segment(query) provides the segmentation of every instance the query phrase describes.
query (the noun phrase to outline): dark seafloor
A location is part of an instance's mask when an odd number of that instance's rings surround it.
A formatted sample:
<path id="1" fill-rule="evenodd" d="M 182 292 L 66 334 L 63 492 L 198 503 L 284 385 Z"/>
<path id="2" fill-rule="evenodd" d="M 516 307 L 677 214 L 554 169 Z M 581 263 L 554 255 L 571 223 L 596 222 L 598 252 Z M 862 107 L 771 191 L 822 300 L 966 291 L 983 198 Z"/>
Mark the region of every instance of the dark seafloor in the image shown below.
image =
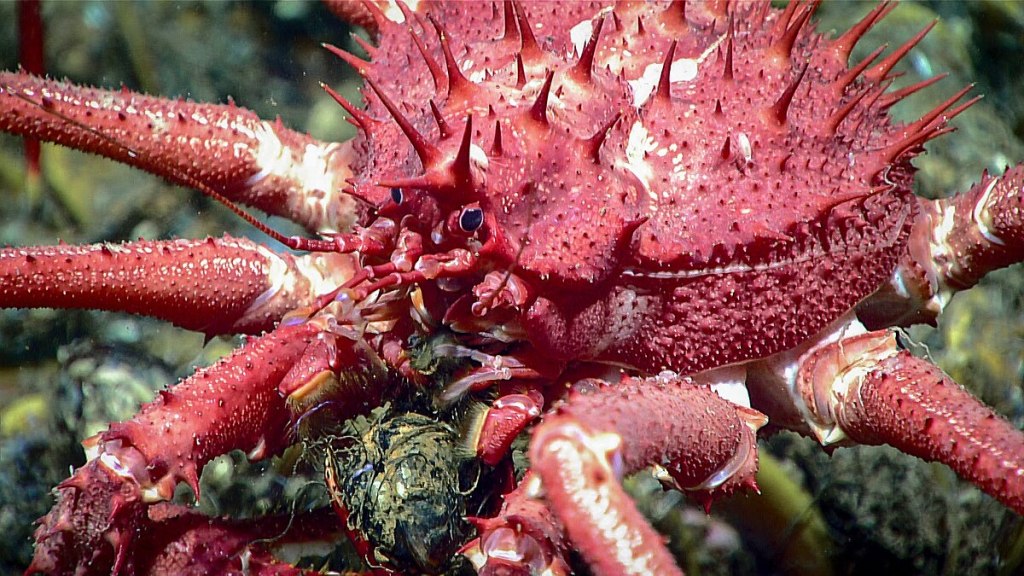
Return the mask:
<path id="1" fill-rule="evenodd" d="M 677 493 L 661 493 L 643 473 L 629 483 L 644 508 L 668 536 L 687 574 L 1017 574 L 1024 566 L 1024 521 L 943 468 L 884 448 L 839 449 L 831 458 L 810 440 L 783 433 L 761 444 L 776 459 L 765 462 L 764 496 L 740 496 L 714 507 L 709 518 Z M 230 96 L 239 104 L 325 139 L 343 139 L 352 133 L 341 110 L 317 86 L 321 80 L 351 95 L 358 85 L 348 67 L 319 48 L 320 41 L 348 46 L 348 31 L 316 2 L 155 2 L 45 1 L 48 71 L 76 82 L 219 102 Z M 113 419 L 128 418 L 155 390 L 238 345 L 236 340 L 217 339 L 204 346 L 203 337 L 138 317 L 87 312 L 0 310 L 0 535 L 0 574 L 21 572 L 30 558 L 32 521 L 50 508 L 49 490 L 83 459 L 77 443 Z M 928 145 L 929 154 L 917 159 L 919 192 L 932 197 L 967 189 L 984 168 L 997 172 L 1024 156 L 1024 2 L 981 1 L 904 3 L 860 45 L 855 61 L 881 43 L 900 44 L 937 15 L 943 20 L 903 64 L 906 84 L 946 70 L 953 76 L 896 108 L 896 115 L 913 118 L 970 81 L 986 98 L 953 122 L 958 131 Z M 98 158 L 53 147 L 44 147 L 44 185 L 38 194 L 24 190 L 20 140 L 0 134 L 0 244 L 70 243 L 230 234 L 261 236 L 221 207 L 191 191 L 171 187 L 154 178 Z M 1024 428 L 1024 269 L 1019 265 L 987 277 L 979 287 L 955 297 L 936 330 L 922 326 L 909 331 L 919 350 L 1019 426 Z M 289 478 L 277 474 L 281 462 L 248 467 L 236 456 L 215 461 L 204 474 L 204 511 L 244 516 L 309 505 L 323 496 L 307 475 Z M 819 30 L 844 30 L 871 6 L 861 2 L 824 2 L 817 17 Z M 0 68 L 16 67 L 14 2 L 0 2 Z"/>

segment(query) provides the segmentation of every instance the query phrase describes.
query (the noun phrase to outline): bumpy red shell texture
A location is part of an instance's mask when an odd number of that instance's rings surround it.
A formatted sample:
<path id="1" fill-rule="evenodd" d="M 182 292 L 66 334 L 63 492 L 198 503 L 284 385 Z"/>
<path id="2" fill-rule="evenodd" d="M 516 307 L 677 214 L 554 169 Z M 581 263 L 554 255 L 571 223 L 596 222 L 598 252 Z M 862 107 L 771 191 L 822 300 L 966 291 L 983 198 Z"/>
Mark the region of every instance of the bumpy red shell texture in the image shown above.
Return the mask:
<path id="1" fill-rule="evenodd" d="M 458 4 L 431 7 L 434 23 L 406 11 L 404 24 L 384 20 L 371 63 L 341 55 L 367 79 L 368 113 L 359 115 L 363 161 L 355 189 L 374 201 L 385 202 L 388 183 L 431 192 L 448 211 L 478 201 L 506 242 L 486 264 L 498 269 L 511 267 L 544 293 L 522 319 L 533 344 L 557 356 L 622 362 L 652 373 L 667 368 L 686 373 L 787 350 L 823 328 L 884 282 L 891 273 L 913 218 L 910 158 L 928 138 L 942 133 L 956 99 L 912 125 L 892 126 L 886 111 L 896 99 L 883 97 L 891 69 L 905 49 L 876 63 L 872 57 L 851 69 L 846 65 L 852 48 L 865 29 L 891 9 L 883 4 L 848 34 L 827 40 L 808 25 L 813 6 L 794 2 L 786 11 L 770 10 L 768 4 L 740 3 L 726 11 L 722 3 L 634 4 L 603 9 L 597 3 L 524 4 L 519 10 L 496 3 L 468 11 Z M 580 290 L 602 295 L 581 310 Z"/>

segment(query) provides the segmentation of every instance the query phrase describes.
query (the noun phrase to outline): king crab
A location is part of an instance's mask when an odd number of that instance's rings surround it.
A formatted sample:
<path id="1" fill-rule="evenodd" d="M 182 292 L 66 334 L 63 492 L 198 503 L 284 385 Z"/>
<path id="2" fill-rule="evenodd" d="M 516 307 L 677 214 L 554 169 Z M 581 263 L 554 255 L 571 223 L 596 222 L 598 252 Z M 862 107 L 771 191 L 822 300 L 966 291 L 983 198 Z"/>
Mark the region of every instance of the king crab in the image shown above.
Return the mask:
<path id="1" fill-rule="evenodd" d="M 1018 183 L 1016 188 L 1012 189 L 1009 194 L 1010 200 L 1014 199 L 1015 195 L 1018 202 L 1018 210 L 1019 206 L 1020 188 Z M 869 306 L 861 306 L 862 315 L 869 316 L 873 312 L 878 312 Z M 916 373 L 915 370 L 924 370 L 923 366 L 911 362 L 911 363 L 908 369 L 911 370 L 911 373 Z M 609 437 L 597 435 L 594 435 L 591 440 L 610 440 L 613 444 L 615 440 L 613 437 Z M 596 559 L 591 556 L 589 556 L 585 550 L 585 555 L 591 563 L 597 565 L 601 559 Z M 706 398 L 699 399 L 699 402 L 707 404 L 708 403 L 716 403 L 715 399 Z M 596 416 L 591 415 L 583 418 L 588 423 L 592 422 L 597 421 Z M 785 412 L 783 409 L 779 414 L 778 420 L 782 423 L 785 423 Z M 563 512 L 565 516 L 562 518 L 571 518 L 570 513 L 576 508 L 570 507 L 567 511 Z M 734 146 L 738 146 L 740 151 L 745 150 L 743 143 L 738 139 Z M 627 412 L 626 416 L 628 416 L 627 420 L 632 421 L 636 421 L 636 416 Z M 502 530 L 502 528 L 496 528 L 493 526 L 489 526 L 488 529 L 493 530 L 492 535 Z M 603 451 L 606 447 L 603 444 L 599 443 L 595 445 L 593 444 L 591 445 Z M 581 542 L 587 539 L 584 537 L 577 536 L 577 541 L 578 545 L 582 545 Z M 585 406 L 587 401 L 588 400 L 578 400 L 577 406 Z M 679 409 L 682 410 L 693 409 L 693 404 L 688 406 L 680 406 Z M 452 31 L 452 35 L 454 39 L 460 38 L 456 31 Z M 628 408 L 621 408 L 616 406 L 615 409 L 637 410 L 637 407 Z M 628 382 L 622 385 L 627 388 L 632 385 L 637 385 Z M 549 427 L 545 429 L 550 429 L 555 427 L 554 424 L 544 424 Z M 49 300 L 51 305 L 55 305 L 52 299 L 54 297 L 51 295 Z M 590 397 L 599 399 L 606 398 L 600 394 L 596 397 Z M 736 158 L 745 160 L 745 154 L 739 156 Z M 893 352 L 892 354 L 900 354 L 899 358 L 907 358 L 901 354 L 903 353 L 897 353 Z M 798 11 L 800 15 L 804 14 L 803 7 Z M 549 494 L 549 498 L 557 499 L 554 494 Z M 665 440 L 665 437 L 661 436 L 654 437 L 661 440 Z M 777 370 L 765 370 L 768 372 L 777 373 Z M 571 527 L 574 523 L 570 523 L 570 536 L 572 536 L 572 532 Z M 650 542 L 652 539 L 649 537 L 644 540 L 646 542 Z M 423 38 L 428 38 L 430 34 L 423 34 Z M 391 364 L 400 365 L 400 360 Z M 386 352 L 382 351 L 381 354 L 382 356 L 386 356 Z M 555 420 L 555 418 L 549 418 L 548 421 L 550 422 Z M 571 413 L 571 409 L 566 409 L 566 413 Z M 453 26 L 448 24 L 445 19 L 445 26 Z M 756 368 L 751 371 L 754 372 L 760 371 Z M 630 526 L 639 526 L 639 524 L 630 524 Z M 514 495 L 509 499 L 514 502 Z M 1011 232 L 1015 231 L 1019 231 L 1019 229 L 1012 229 Z M 798 423 L 789 422 L 794 425 L 799 425 Z M 505 516 L 506 518 L 509 516 L 506 510 Z M 724 380 L 728 378 L 718 378 L 721 380 Z M 766 364 L 770 364 L 771 363 L 766 363 L 761 365 L 762 367 Z M 1020 507 L 1016 507 L 1017 510 L 1020 511 Z M 587 523 L 579 523 L 583 525 L 587 525 Z M 738 170 L 742 168 L 737 165 Z M 809 357 L 814 355 L 808 354 L 808 358 Z M 638 389 L 637 392 L 639 393 L 642 391 Z M 545 392 L 550 392 L 550 390 L 545 390 Z M 668 401 L 672 399 L 662 399 Z M 620 430 L 620 435 L 622 435 L 622 430 Z M 1019 493 L 1016 497 L 1020 498 Z M 609 410 L 608 413 L 614 413 Z M 529 503 L 535 502 L 530 500 Z M 848 328 L 844 328 L 844 330 L 848 330 Z M 449 119 L 451 122 L 452 120 L 450 117 Z M 40 104 L 44 104 L 41 101 Z M 379 108 L 377 112 L 380 112 Z M 873 301 L 879 301 L 878 299 Z M 778 358 L 774 359 L 778 361 Z M 774 413 L 773 416 L 777 416 Z M 539 440 L 534 442 L 540 442 Z M 87 509 L 82 511 L 88 511 Z M 714 56 L 711 58 L 714 59 Z M 853 343 L 853 340 L 850 341 Z M 551 347 L 554 349 L 554 346 Z M 597 462 L 600 464 L 600 461 Z M 555 502 L 552 502 L 553 505 Z M 885 75 L 883 72 L 883 76 Z"/>

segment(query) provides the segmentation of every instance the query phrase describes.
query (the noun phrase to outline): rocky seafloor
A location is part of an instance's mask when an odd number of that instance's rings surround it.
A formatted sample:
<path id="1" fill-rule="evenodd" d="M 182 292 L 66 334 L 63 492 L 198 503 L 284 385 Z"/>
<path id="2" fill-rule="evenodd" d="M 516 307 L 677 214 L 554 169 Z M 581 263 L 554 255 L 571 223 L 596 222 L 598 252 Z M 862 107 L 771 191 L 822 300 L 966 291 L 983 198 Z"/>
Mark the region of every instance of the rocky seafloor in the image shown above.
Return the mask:
<path id="1" fill-rule="evenodd" d="M 763 479 L 763 496 L 740 496 L 713 509 L 710 518 L 676 493 L 663 493 L 642 475 L 631 481 L 631 488 L 674 548 L 688 574 L 1014 574 L 1024 563 L 1022 520 L 945 469 L 883 448 L 840 449 L 830 457 L 810 440 L 783 433 L 761 443 L 779 480 Z M 348 45 L 348 32 L 317 3 L 287 2 L 227 3 L 213 2 L 115 3 L 89 1 L 43 3 L 47 30 L 47 63 L 51 74 L 78 82 L 218 102 L 231 97 L 239 104 L 328 140 L 351 136 L 342 111 L 317 87 L 320 80 L 351 93 L 358 86 L 349 69 L 319 48 L 320 42 Z M 22 571 L 30 559 L 32 521 L 50 508 L 49 490 L 83 459 L 77 442 L 111 419 L 126 418 L 157 389 L 231 349 L 237 340 L 204 338 L 138 317 L 87 312 L 0 310 L 0 534 L 0 574 Z M 985 1 L 904 3 L 862 43 L 855 59 L 881 43 L 900 44 L 937 15 L 942 21 L 904 63 L 906 84 L 945 70 L 953 77 L 896 108 L 897 115 L 913 118 L 970 81 L 987 97 L 955 121 L 958 131 L 928 145 L 929 154 L 918 159 L 920 193 L 934 198 L 968 188 L 986 168 L 997 173 L 1024 155 L 1024 2 Z M 20 141 L 0 135 L 0 244 L 18 245 L 234 234 L 262 237 L 213 201 L 95 157 L 51 147 L 44 148 L 44 184 L 39 191 L 24 190 Z M 917 350 L 1024 428 L 1024 271 L 1020 265 L 987 277 L 978 287 L 955 297 L 936 329 L 921 327 L 909 331 Z M 307 476 L 288 478 L 277 473 L 280 461 L 247 468 L 236 458 L 217 461 L 205 474 L 204 512 L 256 515 L 316 502 L 315 482 Z M 859 2 L 825 2 L 820 11 L 818 30 L 844 29 L 870 6 Z M 0 68 L 16 67 L 14 3 L 0 3 Z"/>

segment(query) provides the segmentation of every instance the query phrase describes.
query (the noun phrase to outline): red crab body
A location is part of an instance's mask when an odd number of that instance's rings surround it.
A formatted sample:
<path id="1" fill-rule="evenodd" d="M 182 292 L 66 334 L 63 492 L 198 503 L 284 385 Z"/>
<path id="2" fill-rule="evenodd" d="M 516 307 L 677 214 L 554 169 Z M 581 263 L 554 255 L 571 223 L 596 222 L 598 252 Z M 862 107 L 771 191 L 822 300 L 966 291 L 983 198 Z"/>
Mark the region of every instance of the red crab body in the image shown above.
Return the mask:
<path id="1" fill-rule="evenodd" d="M 880 50 L 851 67 L 847 62 L 857 41 L 893 7 L 884 2 L 838 38 L 825 38 L 808 25 L 817 3 L 795 2 L 778 11 L 765 2 L 647 3 L 460 3 L 378 4 L 332 2 L 337 12 L 374 33 L 368 61 L 329 46 L 367 81 L 365 111 L 328 89 L 361 131 L 345 144 L 324 144 L 234 109 L 92 91 L 23 74 L 0 75 L 0 128 L 104 153 L 200 189 L 214 198 L 248 204 L 302 223 L 320 238 L 279 238 L 292 248 L 327 253 L 284 257 L 243 241 L 135 243 L 125 248 L 6 249 L 0 253 L 0 304 L 7 306 L 84 306 L 144 313 L 210 334 L 275 328 L 224 362 L 184 381 L 138 414 L 89 440 L 90 462 L 60 487 L 59 502 L 37 531 L 37 571 L 139 570 L 155 564 L 144 545 L 169 524 L 147 512 L 184 480 L 198 491 L 197 472 L 212 457 L 237 447 L 261 458 L 288 446 L 307 413 L 346 419 L 407 391 L 392 376 L 397 372 L 447 405 L 499 391 L 470 442 L 488 465 L 504 460 L 513 438 L 533 421 L 529 471 L 494 518 L 476 520 L 480 536 L 462 549 L 481 573 L 565 573 L 573 547 L 597 574 L 679 574 L 675 562 L 619 485 L 621 476 L 650 466 L 666 486 L 689 491 L 703 502 L 755 483 L 757 430 L 767 422 L 816 436 L 823 443 L 889 443 L 911 454 L 945 463 L 1014 510 L 1024 513 L 1024 435 L 923 360 L 901 350 L 888 326 L 938 313 L 946 296 L 1024 255 L 1024 168 L 1019 166 L 950 201 L 930 202 L 913 195 L 911 158 L 968 105 L 962 90 L 914 123 L 894 124 L 887 109 L 934 80 L 889 93 L 893 68 L 931 27 L 879 61 Z M 468 359 L 451 383 L 422 368 L 411 341 L 443 335 L 432 353 Z M 191 521 L 176 524 L 186 557 L 199 529 Z M 231 541 L 221 552 L 241 558 L 248 543 Z M 196 299 L 226 281 L 230 295 Z M 181 306 L 174 293 L 201 305 L 196 315 Z"/>

